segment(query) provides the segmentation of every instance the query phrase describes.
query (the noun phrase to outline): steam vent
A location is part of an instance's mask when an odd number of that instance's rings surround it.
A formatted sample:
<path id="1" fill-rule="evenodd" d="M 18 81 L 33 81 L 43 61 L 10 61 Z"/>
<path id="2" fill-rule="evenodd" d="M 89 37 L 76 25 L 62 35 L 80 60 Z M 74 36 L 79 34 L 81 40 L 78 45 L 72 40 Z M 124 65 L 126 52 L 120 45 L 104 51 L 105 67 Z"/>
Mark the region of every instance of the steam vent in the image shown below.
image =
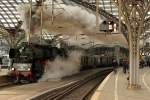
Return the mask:
<path id="1" fill-rule="evenodd" d="M 150 0 L 0 0 L 0 100 L 150 100 Z"/>

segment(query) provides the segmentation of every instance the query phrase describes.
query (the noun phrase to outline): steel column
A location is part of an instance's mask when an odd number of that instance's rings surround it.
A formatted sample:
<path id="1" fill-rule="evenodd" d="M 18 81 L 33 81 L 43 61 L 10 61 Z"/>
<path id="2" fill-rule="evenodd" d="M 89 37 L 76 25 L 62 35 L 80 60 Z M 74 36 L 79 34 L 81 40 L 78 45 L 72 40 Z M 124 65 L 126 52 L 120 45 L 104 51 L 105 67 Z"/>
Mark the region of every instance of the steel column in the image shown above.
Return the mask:
<path id="1" fill-rule="evenodd" d="M 30 37 L 31 31 L 31 27 L 32 15 L 32 0 L 30 0 L 30 4 L 29 15 L 29 27 L 28 31 L 26 35 L 26 39 L 29 44 L 30 42 Z"/>
<path id="2" fill-rule="evenodd" d="M 44 5 L 43 0 L 41 0 L 41 16 L 40 14 L 41 18 L 41 25 L 40 29 L 41 27 L 40 32 L 41 30 L 40 35 L 40 45 L 42 41 L 43 28 L 43 7 Z"/>
<path id="3" fill-rule="evenodd" d="M 99 26 L 100 28 L 99 24 L 100 26 L 99 21 L 99 17 L 100 19 L 99 12 L 99 0 L 96 0 L 96 30 L 99 31 Z"/>
<path id="4" fill-rule="evenodd" d="M 130 77 L 129 86 L 131 88 L 135 88 L 139 87 L 139 74 L 138 76 L 139 68 L 139 35 L 137 30 L 137 26 L 138 28 L 136 21 L 137 23 L 136 19 L 137 20 L 136 12 L 136 8 L 133 4 L 132 17 L 131 15 L 132 19 L 132 23 L 131 24 L 132 28 L 130 32 L 131 32 L 129 35 L 129 42 L 130 56 L 129 54 L 130 58 L 129 56 L 130 62 L 130 75 L 129 79 Z"/>

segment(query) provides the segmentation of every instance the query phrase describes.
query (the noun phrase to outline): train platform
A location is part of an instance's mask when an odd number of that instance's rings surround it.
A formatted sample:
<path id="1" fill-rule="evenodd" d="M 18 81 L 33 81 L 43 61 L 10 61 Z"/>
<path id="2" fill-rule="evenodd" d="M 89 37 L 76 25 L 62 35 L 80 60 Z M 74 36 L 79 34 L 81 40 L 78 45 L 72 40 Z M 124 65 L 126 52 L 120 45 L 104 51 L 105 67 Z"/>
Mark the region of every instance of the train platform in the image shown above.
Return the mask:
<path id="1" fill-rule="evenodd" d="M 8 74 L 9 70 L 7 69 L 0 69 L 0 87 L 6 86 L 10 84 L 11 84 L 10 79 L 8 76 Z"/>
<path id="2" fill-rule="evenodd" d="M 140 68 L 139 74 L 140 78 L 139 83 L 141 85 L 141 89 L 129 89 L 127 88 L 128 84 L 127 76 L 128 78 L 129 74 L 124 74 L 121 68 L 117 70 L 119 71 L 115 74 L 113 72 L 108 75 L 103 81 L 97 89 L 91 99 L 92 100 L 150 100 L 150 68 L 146 67 L 141 69 Z"/>
<path id="3" fill-rule="evenodd" d="M 0 76 L 3 76 L 8 75 L 9 70 L 7 69 L 0 69 Z"/>

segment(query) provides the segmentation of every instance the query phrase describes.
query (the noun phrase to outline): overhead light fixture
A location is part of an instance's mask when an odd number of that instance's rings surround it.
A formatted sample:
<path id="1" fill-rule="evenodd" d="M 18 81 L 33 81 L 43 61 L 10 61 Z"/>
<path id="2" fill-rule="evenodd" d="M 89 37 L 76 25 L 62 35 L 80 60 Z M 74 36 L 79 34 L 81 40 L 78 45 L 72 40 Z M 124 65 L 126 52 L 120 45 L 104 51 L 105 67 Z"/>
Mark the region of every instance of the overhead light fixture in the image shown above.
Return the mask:
<path id="1" fill-rule="evenodd" d="M 142 53 L 142 57 L 143 56 L 146 54 Z"/>
<path id="2" fill-rule="evenodd" d="M 63 36 L 59 36 L 60 39 L 63 39 Z"/>
<path id="3" fill-rule="evenodd" d="M 81 34 L 79 35 L 86 35 L 83 33 Z"/>
<path id="4" fill-rule="evenodd" d="M 56 28 L 63 28 L 65 27 L 59 26 Z"/>
<path id="5" fill-rule="evenodd" d="M 121 17 L 121 20 L 123 20 L 123 17 Z"/>
<path id="6" fill-rule="evenodd" d="M 130 4 L 129 6 L 131 7 L 133 5 Z"/>

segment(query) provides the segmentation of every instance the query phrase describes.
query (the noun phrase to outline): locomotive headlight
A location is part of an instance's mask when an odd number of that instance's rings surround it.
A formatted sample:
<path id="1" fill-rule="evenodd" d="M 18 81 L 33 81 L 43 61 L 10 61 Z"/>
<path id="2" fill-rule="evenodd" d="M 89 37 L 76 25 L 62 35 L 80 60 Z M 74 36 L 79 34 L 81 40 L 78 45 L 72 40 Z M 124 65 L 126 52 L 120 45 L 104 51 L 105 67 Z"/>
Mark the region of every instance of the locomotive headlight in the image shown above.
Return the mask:
<path id="1" fill-rule="evenodd" d="M 12 71 L 16 70 L 14 69 L 16 68 L 11 68 Z"/>
<path id="2" fill-rule="evenodd" d="M 30 71 L 30 68 L 26 69 L 29 71 Z"/>

